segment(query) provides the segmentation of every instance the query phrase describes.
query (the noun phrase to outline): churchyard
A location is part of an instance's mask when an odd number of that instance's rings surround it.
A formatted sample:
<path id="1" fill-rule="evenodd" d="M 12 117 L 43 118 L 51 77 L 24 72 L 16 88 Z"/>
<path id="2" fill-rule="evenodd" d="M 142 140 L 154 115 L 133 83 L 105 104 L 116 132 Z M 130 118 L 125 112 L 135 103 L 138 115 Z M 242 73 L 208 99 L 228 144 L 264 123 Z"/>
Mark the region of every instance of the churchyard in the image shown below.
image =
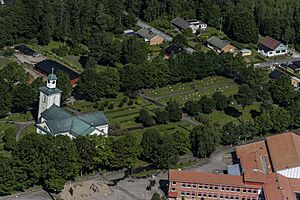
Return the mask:
<path id="1" fill-rule="evenodd" d="M 200 80 L 194 80 L 193 82 L 181 83 L 164 87 L 162 88 L 142 90 L 143 94 L 154 99 L 155 100 L 165 105 L 166 105 L 170 98 L 177 100 L 182 106 L 187 100 L 196 100 L 200 99 L 203 95 L 211 96 L 215 92 L 220 92 L 227 96 L 233 95 L 237 93 L 238 89 L 238 84 L 231 79 L 219 76 L 208 77 Z"/>
<path id="2" fill-rule="evenodd" d="M 4 143 L 3 138 L 5 134 L 7 129 L 11 128 L 15 128 L 13 129 L 17 130 L 16 126 L 13 124 L 4 122 L 0 122 L 0 157 L 3 156 L 7 155 L 8 152 L 6 151 L 4 151 Z"/>

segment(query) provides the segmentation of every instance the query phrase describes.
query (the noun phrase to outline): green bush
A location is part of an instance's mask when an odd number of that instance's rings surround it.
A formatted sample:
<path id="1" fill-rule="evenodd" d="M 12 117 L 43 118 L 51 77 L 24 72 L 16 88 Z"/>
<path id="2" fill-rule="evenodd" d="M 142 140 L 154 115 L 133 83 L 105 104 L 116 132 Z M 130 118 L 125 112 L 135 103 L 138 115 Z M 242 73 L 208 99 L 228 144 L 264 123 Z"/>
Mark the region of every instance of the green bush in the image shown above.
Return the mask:
<path id="1" fill-rule="evenodd" d="M 134 103 L 135 102 L 131 99 L 130 99 L 127 104 L 129 106 L 133 105 Z"/>
<path id="2" fill-rule="evenodd" d="M 54 53 L 58 56 L 61 57 L 67 56 L 68 54 L 68 50 L 69 52 L 68 46 L 64 45 L 63 45 L 58 48 L 53 48 L 52 51 Z"/>
<path id="3" fill-rule="evenodd" d="M 119 108 L 123 107 L 124 104 L 122 100 L 118 105 L 118 107 L 121 107 Z"/>
<path id="4" fill-rule="evenodd" d="M 110 108 L 110 110 L 114 108 L 114 104 L 112 103 L 110 103 L 108 107 L 109 110 Z"/>

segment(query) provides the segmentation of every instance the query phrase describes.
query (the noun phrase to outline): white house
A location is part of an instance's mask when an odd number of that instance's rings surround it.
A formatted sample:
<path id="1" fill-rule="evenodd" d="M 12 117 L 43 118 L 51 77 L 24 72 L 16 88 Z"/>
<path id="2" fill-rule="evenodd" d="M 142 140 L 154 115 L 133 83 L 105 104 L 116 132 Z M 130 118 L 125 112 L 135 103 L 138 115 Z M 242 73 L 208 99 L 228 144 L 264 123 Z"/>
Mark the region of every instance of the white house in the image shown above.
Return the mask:
<path id="1" fill-rule="evenodd" d="M 261 41 L 258 46 L 258 52 L 267 57 L 270 57 L 283 55 L 287 54 L 288 47 L 289 46 L 285 45 L 277 40 L 268 36 L 265 36 Z"/>
<path id="2" fill-rule="evenodd" d="M 52 72 L 48 77 L 47 83 L 47 87 L 40 87 L 40 95 L 38 115 L 38 119 L 36 125 L 37 129 L 37 133 L 43 134 L 58 135 L 66 135 L 70 137 L 70 138 L 74 138 L 80 135 L 94 135 L 92 134 L 108 136 L 108 131 L 109 127 L 108 122 L 103 112 L 97 111 L 75 115 L 72 114 L 60 107 L 61 95 L 62 91 L 60 89 L 56 88 L 57 78 Z"/>
<path id="3" fill-rule="evenodd" d="M 193 34 L 197 33 L 197 30 L 202 30 L 202 31 L 206 30 L 207 26 L 207 24 L 201 21 L 193 19 L 191 20 L 185 20 L 181 18 L 176 18 L 172 20 L 171 24 L 176 28 L 181 31 L 183 31 L 189 28 L 191 29 Z"/>

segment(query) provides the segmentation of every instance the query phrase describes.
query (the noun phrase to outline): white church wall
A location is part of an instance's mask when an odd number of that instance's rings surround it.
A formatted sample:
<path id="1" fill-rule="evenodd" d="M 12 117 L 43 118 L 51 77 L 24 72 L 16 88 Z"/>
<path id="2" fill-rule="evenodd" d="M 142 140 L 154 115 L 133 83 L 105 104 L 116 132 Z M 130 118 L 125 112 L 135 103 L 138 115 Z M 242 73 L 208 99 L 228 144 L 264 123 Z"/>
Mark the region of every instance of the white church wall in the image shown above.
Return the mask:
<path id="1" fill-rule="evenodd" d="M 39 123 L 38 125 L 46 130 L 50 130 L 49 129 L 46 123 L 46 122 L 41 122 L 43 123 Z M 40 130 L 37 126 L 37 133 L 42 134 L 48 134 L 46 132 L 41 129 Z"/>
<path id="2" fill-rule="evenodd" d="M 103 132 L 107 138 L 108 134 L 109 128 L 109 125 L 107 124 L 105 125 L 97 126 L 96 128 L 101 131 L 101 135 L 103 135 Z"/>

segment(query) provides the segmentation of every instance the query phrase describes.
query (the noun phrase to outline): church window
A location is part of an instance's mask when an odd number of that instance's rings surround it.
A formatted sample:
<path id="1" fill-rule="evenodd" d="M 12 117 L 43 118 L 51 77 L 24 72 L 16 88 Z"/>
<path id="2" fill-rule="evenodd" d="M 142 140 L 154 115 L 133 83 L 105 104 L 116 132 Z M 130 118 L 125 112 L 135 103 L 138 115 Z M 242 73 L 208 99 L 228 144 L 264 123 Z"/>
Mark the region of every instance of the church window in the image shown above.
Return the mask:
<path id="1" fill-rule="evenodd" d="M 55 84 L 55 81 L 51 82 L 54 84 Z"/>
<path id="2" fill-rule="evenodd" d="M 45 104 L 46 100 L 46 95 L 43 95 L 43 100 L 42 100 Z"/>

